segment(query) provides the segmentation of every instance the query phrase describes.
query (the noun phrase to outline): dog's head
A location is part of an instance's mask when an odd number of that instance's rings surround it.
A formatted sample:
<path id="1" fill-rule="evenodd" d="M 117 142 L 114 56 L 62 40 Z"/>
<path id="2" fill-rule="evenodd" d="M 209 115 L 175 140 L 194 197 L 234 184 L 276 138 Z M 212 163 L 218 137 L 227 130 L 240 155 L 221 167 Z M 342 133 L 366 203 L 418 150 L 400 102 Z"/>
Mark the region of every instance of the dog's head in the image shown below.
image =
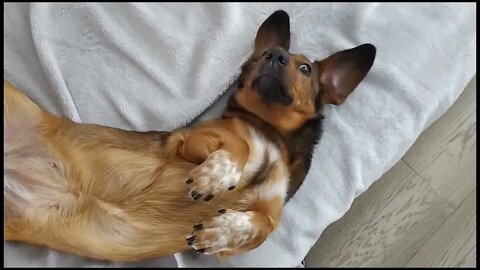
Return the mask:
<path id="1" fill-rule="evenodd" d="M 235 95 L 236 102 L 245 109 L 282 131 L 291 131 L 297 129 L 310 119 L 321 113 L 324 104 L 331 104 L 338 105 L 342 104 L 364 78 L 370 69 L 374 61 L 376 53 L 375 47 L 370 44 L 364 44 L 354 48 L 338 52 L 320 61 L 311 62 L 303 55 L 289 53 L 290 35 L 290 24 L 289 15 L 284 11 L 275 11 L 260 27 L 255 38 L 254 52 L 243 66 L 238 83 L 238 89 Z"/>

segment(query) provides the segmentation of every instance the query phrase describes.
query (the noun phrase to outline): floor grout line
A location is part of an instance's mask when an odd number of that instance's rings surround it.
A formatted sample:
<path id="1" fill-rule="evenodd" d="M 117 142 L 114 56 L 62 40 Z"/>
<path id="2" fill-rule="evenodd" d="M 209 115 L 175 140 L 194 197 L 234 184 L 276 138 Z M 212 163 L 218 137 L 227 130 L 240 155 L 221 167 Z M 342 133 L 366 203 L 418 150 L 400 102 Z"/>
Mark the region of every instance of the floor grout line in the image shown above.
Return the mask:
<path id="1" fill-rule="evenodd" d="M 453 205 L 441 194 L 440 193 L 432 184 L 430 181 L 431 180 L 426 179 L 421 175 L 406 161 L 402 157 L 400 160 L 407 165 L 407 167 L 411 170 L 421 179 L 426 182 L 431 189 L 442 199 L 442 201 L 452 208 L 453 210 L 457 210 L 457 209 L 468 196 L 470 193 L 461 200 L 463 201 L 459 203 L 458 206 Z M 476 189 L 476 185 L 473 189 L 475 190 Z"/>
<path id="2" fill-rule="evenodd" d="M 431 239 L 434 234 L 442 228 L 442 227 L 452 216 L 460 207 L 470 195 L 474 192 L 476 192 L 476 188 L 474 188 L 462 201 L 457 208 L 453 211 L 445 218 L 437 229 L 431 234 L 429 236 L 422 244 L 414 253 L 408 260 L 404 266 L 402 267 L 404 267 L 410 263 L 413 258 L 424 245 Z"/>
<path id="3" fill-rule="evenodd" d="M 421 176 L 418 172 L 414 170 L 412 166 L 405 161 L 402 156 L 402 158 L 401 161 L 417 176 L 423 181 L 434 191 L 437 196 L 441 198 L 442 202 L 449 206 L 452 210 L 455 210 L 459 207 L 456 207 L 450 204 L 445 197 L 440 194 L 439 191 L 436 190 L 429 180 L 428 180 Z M 468 196 L 468 195 L 464 198 L 463 197 L 462 203 Z M 461 204 L 460 202 L 459 206 Z"/>
<path id="4" fill-rule="evenodd" d="M 457 209 L 453 207 L 446 201 L 444 197 L 439 194 L 431 185 L 429 181 L 425 179 L 416 172 L 402 157 L 400 161 L 404 163 L 415 175 L 419 177 L 420 180 L 425 182 L 434 192 L 441 200 L 442 202 L 452 210 L 445 218 L 438 227 L 438 228 L 430 233 L 416 250 L 410 257 L 402 267 L 405 267 L 413 258 L 418 252 L 431 238 L 443 225 Z M 466 198 L 469 196 L 465 197 Z"/>
<path id="5" fill-rule="evenodd" d="M 429 179 L 422 175 L 427 173 L 425 172 L 420 173 L 412 166 L 418 167 L 418 162 L 412 162 L 413 166 L 410 163 L 405 160 L 405 154 L 398 162 L 402 161 L 413 174 L 418 177 L 419 181 L 423 181 L 430 190 L 433 190 L 429 196 L 436 196 L 438 199 L 436 203 L 438 204 L 438 208 L 445 212 L 443 218 L 438 218 L 435 227 L 438 226 L 434 231 L 426 231 L 424 240 L 416 243 L 420 244 L 415 250 L 411 256 L 405 256 L 404 263 L 397 265 L 397 267 L 406 267 L 413 261 L 413 259 L 432 239 L 432 237 L 438 233 L 440 234 L 439 230 L 442 229 L 449 220 L 453 219 L 453 216 L 462 206 L 465 207 L 465 202 L 472 194 L 476 194 L 476 185 L 470 188 L 466 188 L 463 190 L 461 195 L 451 202 L 448 201 L 449 197 L 448 194 L 442 195 L 440 190 L 434 187 L 434 184 L 441 179 L 441 175 L 438 175 Z M 475 106 L 474 115 L 476 112 L 476 94 L 473 106 Z M 470 81 L 464 89 L 464 92 L 472 82 Z M 432 125 L 423 130 L 421 136 L 427 129 L 431 128 Z M 409 150 L 415 149 L 415 142 Z M 320 267 L 318 266 L 306 266 L 306 268 L 313 267 Z M 476 81 L 476 75 L 471 79 Z M 476 143 L 476 132 L 474 139 Z M 453 107 L 458 100 L 451 106 Z M 467 193 L 463 198 L 461 196 Z M 474 257 L 475 264 L 476 266 L 476 260 Z M 453 267 L 451 266 L 443 266 L 446 267 Z M 438 121 L 442 118 L 440 117 L 437 121 Z M 414 266 L 408 266 L 409 267 L 416 267 Z M 474 119 L 476 126 L 476 118 L 475 121 Z M 388 172 L 387 170 L 384 175 Z M 472 91 L 476 91 L 476 89 Z M 476 248 L 476 241 L 475 246 Z"/>

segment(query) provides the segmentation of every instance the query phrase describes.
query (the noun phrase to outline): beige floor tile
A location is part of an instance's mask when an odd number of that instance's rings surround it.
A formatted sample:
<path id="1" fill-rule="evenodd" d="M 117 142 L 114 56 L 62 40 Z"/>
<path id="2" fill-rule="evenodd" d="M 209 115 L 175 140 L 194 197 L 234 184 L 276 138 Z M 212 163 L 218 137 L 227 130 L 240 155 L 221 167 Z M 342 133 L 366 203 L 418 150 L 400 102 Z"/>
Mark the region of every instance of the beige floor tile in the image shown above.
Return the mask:
<path id="1" fill-rule="evenodd" d="M 476 267 L 476 191 L 475 189 L 435 233 L 420 249 L 414 256 L 407 265 L 409 267 Z"/>
<path id="2" fill-rule="evenodd" d="M 378 181 L 355 200 L 351 208 L 345 216 L 328 227 L 324 232 L 317 243 L 306 257 L 306 267 L 365 266 L 404 266 L 415 253 L 454 210 L 431 188 L 427 181 L 420 179 L 402 160 Z"/>
<path id="3" fill-rule="evenodd" d="M 438 120 L 425 130 L 415 143 L 402 159 L 416 172 L 423 178 L 429 181 L 432 186 L 455 209 L 476 186 L 476 106 L 476 78 L 470 82 L 470 83 L 454 105 Z"/>

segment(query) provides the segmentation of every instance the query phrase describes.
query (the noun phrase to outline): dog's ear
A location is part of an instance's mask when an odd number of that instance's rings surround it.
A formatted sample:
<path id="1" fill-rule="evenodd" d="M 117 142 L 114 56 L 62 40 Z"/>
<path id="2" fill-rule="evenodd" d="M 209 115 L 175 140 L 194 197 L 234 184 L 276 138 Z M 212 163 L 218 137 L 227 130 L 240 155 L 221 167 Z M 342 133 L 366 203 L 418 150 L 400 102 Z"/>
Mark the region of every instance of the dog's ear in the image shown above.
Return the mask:
<path id="1" fill-rule="evenodd" d="M 280 47 L 288 51 L 290 43 L 290 22 L 288 13 L 282 10 L 276 11 L 267 18 L 260 27 L 257 33 L 255 40 L 255 53 L 263 53 L 265 50 L 276 47 Z"/>
<path id="2" fill-rule="evenodd" d="M 321 103 L 338 105 L 342 104 L 345 100 L 365 77 L 373 64 L 376 53 L 376 48 L 371 44 L 364 44 L 351 49 L 338 52 L 321 61 L 315 61 L 319 74 L 319 79 L 320 87 L 322 88 Z"/>

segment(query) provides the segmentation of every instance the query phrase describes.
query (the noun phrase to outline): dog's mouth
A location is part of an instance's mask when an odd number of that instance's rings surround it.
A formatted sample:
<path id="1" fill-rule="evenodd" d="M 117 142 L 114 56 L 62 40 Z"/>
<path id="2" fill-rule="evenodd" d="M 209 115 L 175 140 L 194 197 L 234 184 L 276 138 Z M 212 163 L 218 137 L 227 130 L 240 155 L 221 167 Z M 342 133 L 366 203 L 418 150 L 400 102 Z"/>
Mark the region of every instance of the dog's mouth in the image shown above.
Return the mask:
<path id="1" fill-rule="evenodd" d="M 259 75 L 252 81 L 251 88 L 259 93 L 262 97 L 265 102 L 273 102 L 278 103 L 284 105 L 288 105 L 292 103 L 292 99 L 284 82 L 279 75 L 279 72 L 272 67 L 266 72 L 263 72 Z"/>
<path id="2" fill-rule="evenodd" d="M 268 74 L 263 74 L 257 77 L 252 83 L 252 89 L 256 90 L 262 97 L 265 102 L 273 102 L 278 103 L 284 105 L 288 105 L 292 103 L 292 99 L 289 95 L 287 89 L 283 83 L 279 79 L 272 75 L 267 73 Z"/>

